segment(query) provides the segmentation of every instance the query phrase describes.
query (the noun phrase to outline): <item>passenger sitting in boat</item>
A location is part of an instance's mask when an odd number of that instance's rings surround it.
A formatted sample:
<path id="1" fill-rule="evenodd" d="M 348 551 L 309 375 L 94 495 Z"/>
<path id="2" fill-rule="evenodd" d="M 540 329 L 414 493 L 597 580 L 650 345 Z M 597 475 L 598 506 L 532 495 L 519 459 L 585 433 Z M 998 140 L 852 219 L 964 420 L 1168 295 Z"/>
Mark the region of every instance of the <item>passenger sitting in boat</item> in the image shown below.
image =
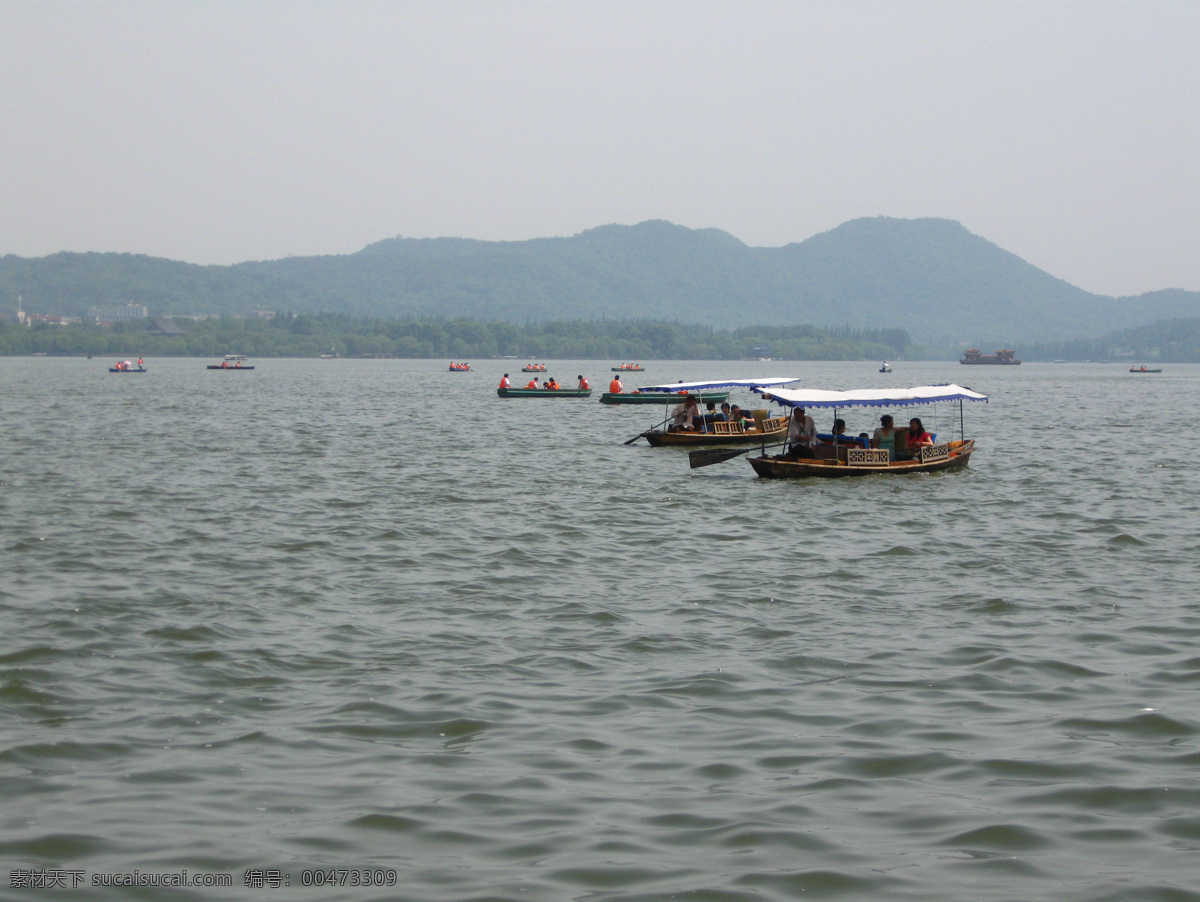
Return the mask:
<path id="1" fill-rule="evenodd" d="M 577 386 L 579 390 L 589 390 L 590 386 L 586 378 L 582 375 L 577 375 L 578 382 L 578 386 Z"/>
<path id="2" fill-rule="evenodd" d="M 615 376 L 610 383 L 609 392 L 611 394 L 618 394 L 623 391 L 623 387 L 619 377 Z"/>
<path id="3" fill-rule="evenodd" d="M 806 415 L 804 407 L 796 407 L 790 421 L 785 456 L 793 458 L 811 458 L 815 456 L 811 448 L 816 438 L 816 429 L 814 419 L 810 416 Z"/>
<path id="4" fill-rule="evenodd" d="M 720 413 L 717 415 L 719 420 L 728 422 L 731 421 L 731 410 L 729 402 L 724 402 L 721 404 Z"/>
<path id="5" fill-rule="evenodd" d="M 738 423 L 747 426 L 753 425 L 754 421 L 753 418 L 744 413 L 738 405 L 734 404 L 730 409 L 727 420 L 732 423 Z"/>
<path id="6" fill-rule="evenodd" d="M 555 391 L 559 390 L 560 386 L 552 376 L 547 383 L 547 388 Z"/>
<path id="7" fill-rule="evenodd" d="M 925 446 L 930 446 L 934 444 L 932 437 L 924 428 L 920 418 L 911 418 L 906 440 L 905 459 L 913 459 L 917 457 L 920 447 Z"/>
<path id="8" fill-rule="evenodd" d="M 536 377 L 533 377 L 526 386 L 526 389 L 535 390 L 538 388 L 538 383 Z"/>
<path id="9" fill-rule="evenodd" d="M 881 417 L 881 426 L 874 431 L 874 435 L 871 441 L 871 447 L 888 451 L 890 460 L 896 460 L 896 440 L 897 436 L 892 415 L 886 414 Z"/>
<path id="10" fill-rule="evenodd" d="M 227 368 L 229 367 L 228 360 L 223 360 L 221 366 L 223 368 Z"/>
<path id="11" fill-rule="evenodd" d="M 708 424 L 725 420 L 725 416 L 717 411 L 715 402 L 707 402 L 704 414 L 704 421 Z"/>
<path id="12" fill-rule="evenodd" d="M 671 412 L 671 423 L 668 431 L 696 431 L 695 421 L 700 417 L 699 405 L 695 396 L 689 395 L 683 403 L 675 407 Z"/>
<path id="13" fill-rule="evenodd" d="M 508 389 L 510 386 L 509 374 L 505 373 L 502 378 L 499 385 L 499 389 Z"/>

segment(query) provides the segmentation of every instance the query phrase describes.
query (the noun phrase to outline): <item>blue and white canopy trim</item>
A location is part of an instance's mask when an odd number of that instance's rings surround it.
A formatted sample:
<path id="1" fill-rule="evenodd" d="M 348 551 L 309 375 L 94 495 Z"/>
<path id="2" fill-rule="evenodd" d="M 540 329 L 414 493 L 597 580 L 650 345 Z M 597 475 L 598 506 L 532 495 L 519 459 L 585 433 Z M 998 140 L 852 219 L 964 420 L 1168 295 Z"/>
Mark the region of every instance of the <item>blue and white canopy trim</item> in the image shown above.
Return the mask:
<path id="1" fill-rule="evenodd" d="M 637 391 L 646 392 L 679 393 L 733 387 L 741 387 L 753 389 L 771 387 L 801 381 L 797 378 L 787 377 L 781 378 L 755 379 L 734 379 L 693 382 L 681 382 L 670 384 L 640 387 Z"/>
<path id="2" fill-rule="evenodd" d="M 784 406 L 794 408 L 828 408 L 910 406 L 930 404 L 945 401 L 988 401 L 988 396 L 956 384 L 929 385 L 906 388 L 865 389 L 846 391 L 771 389 L 768 385 L 759 383 L 752 387 L 752 391 L 762 395 L 765 400 L 773 400 Z"/>

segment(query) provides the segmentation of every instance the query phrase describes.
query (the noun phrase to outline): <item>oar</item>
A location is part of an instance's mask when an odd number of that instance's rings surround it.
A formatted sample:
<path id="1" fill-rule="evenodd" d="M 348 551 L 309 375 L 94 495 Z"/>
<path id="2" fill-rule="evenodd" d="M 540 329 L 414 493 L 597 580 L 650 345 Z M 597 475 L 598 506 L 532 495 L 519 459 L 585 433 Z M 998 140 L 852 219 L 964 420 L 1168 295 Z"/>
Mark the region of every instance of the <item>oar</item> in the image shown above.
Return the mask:
<path id="1" fill-rule="evenodd" d="M 622 443 L 625 445 L 630 445 L 635 442 L 640 438 L 647 436 L 650 432 L 655 431 L 652 429 L 645 432 L 639 434 L 628 440 Z"/>
<path id="2" fill-rule="evenodd" d="M 670 418 L 669 416 L 659 424 L 646 431 L 635 436 L 629 440 L 622 443 L 625 445 L 630 445 L 637 440 L 646 436 L 667 423 Z"/>
<path id="3" fill-rule="evenodd" d="M 770 446 L 763 445 L 758 448 L 752 447 L 739 450 L 714 449 L 708 450 L 700 450 L 689 452 L 689 462 L 690 468 L 699 468 L 722 462 L 755 450 L 763 450 L 767 447 L 777 447 L 777 443 Z"/>

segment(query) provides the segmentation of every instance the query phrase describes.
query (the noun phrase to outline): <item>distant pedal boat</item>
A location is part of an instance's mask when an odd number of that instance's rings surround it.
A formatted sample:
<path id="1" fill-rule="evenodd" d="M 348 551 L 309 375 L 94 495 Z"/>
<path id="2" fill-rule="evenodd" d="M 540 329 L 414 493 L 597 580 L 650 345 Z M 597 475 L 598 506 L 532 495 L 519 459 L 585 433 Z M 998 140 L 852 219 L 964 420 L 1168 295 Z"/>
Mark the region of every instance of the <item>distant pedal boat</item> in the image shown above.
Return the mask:
<path id="1" fill-rule="evenodd" d="M 565 388 L 554 389 L 500 388 L 496 391 L 500 398 L 585 398 L 591 395 L 593 389 Z"/>
<path id="2" fill-rule="evenodd" d="M 225 355 L 223 364 L 215 364 L 206 366 L 208 370 L 255 370 L 254 366 L 248 366 L 243 363 L 247 359 L 245 355 Z"/>

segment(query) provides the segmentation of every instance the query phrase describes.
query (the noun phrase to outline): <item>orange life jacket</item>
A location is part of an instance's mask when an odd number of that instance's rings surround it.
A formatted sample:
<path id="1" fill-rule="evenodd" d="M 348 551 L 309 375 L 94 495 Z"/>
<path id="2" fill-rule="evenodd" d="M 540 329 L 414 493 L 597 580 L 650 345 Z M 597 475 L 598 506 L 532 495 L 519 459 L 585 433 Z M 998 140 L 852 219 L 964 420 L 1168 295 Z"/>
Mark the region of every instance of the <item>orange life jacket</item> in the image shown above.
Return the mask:
<path id="1" fill-rule="evenodd" d="M 621 384 L 619 378 L 614 377 L 610 385 L 609 392 L 614 394 L 621 393 L 622 389 Z"/>

